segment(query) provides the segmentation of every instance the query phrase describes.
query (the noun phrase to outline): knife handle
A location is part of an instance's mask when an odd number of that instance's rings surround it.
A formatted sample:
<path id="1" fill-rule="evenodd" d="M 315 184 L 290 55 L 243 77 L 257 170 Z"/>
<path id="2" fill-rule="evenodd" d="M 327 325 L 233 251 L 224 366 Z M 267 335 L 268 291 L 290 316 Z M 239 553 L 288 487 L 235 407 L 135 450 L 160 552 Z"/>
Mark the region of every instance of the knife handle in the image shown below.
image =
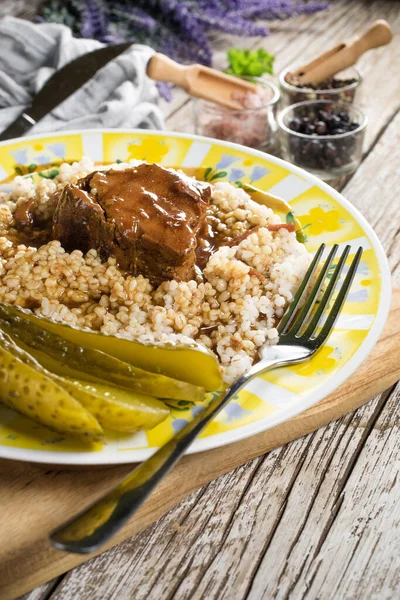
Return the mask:
<path id="1" fill-rule="evenodd" d="M 19 137 L 23 135 L 37 123 L 28 113 L 24 112 L 16 118 L 0 135 L 0 141 L 8 140 L 10 139 Z"/>

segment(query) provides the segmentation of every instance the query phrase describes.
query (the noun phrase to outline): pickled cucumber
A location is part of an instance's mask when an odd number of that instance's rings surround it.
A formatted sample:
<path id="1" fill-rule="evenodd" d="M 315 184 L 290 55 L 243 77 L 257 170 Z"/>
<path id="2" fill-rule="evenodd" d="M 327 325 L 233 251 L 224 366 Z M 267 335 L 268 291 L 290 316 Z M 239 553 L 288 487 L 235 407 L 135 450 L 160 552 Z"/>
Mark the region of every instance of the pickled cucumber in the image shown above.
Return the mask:
<path id="1" fill-rule="evenodd" d="M 64 389 L 51 379 L 50 374 L 44 369 L 29 355 L 19 348 L 7 334 L 0 331 L 0 402 L 22 414 L 62 434 L 71 434 L 81 437 L 97 439 L 101 438 L 104 433 L 101 426 L 93 415 L 87 410 Z"/>
<path id="2" fill-rule="evenodd" d="M 0 305 L 0 327 L 8 333 L 16 340 L 23 343 L 34 356 L 36 350 L 40 354 L 34 357 L 40 360 L 40 356 L 45 355 L 43 366 L 61 376 L 80 374 L 79 379 L 85 379 L 85 374 L 89 375 L 91 380 L 97 380 L 106 383 L 110 382 L 120 387 L 137 390 L 141 393 L 164 398 L 190 400 L 194 402 L 200 401 L 204 394 L 204 389 L 186 382 L 176 380 L 163 375 L 145 371 L 119 359 L 98 350 L 81 346 L 58 335 L 42 328 L 43 320 L 31 320 L 25 317 L 25 313 L 14 307 Z M 67 373 L 65 367 L 69 369 Z"/>
<path id="3" fill-rule="evenodd" d="M 30 354 L 44 367 L 49 371 L 50 375 L 59 385 L 65 389 L 88 410 L 94 415 L 103 427 L 123 432 L 132 432 L 142 429 L 147 430 L 154 427 L 169 415 L 169 411 L 165 404 L 157 399 L 133 390 L 128 390 L 103 384 L 96 378 L 85 374 L 86 380 L 81 380 L 83 373 L 66 367 L 49 356 L 37 350 L 32 350 L 18 339 L 18 346 Z"/>
<path id="4" fill-rule="evenodd" d="M 93 384 L 86 382 L 54 376 L 58 381 L 59 385 L 65 389 L 93 415 L 103 427 L 117 431 L 130 433 L 140 430 L 150 430 L 168 417 L 169 411 L 165 404 L 155 398 L 136 392 L 100 384 Z"/>
<path id="5" fill-rule="evenodd" d="M 202 345 L 194 341 L 189 345 L 178 343 L 146 343 L 128 340 L 113 336 L 87 330 L 78 329 L 71 326 L 39 317 L 30 311 L 17 307 L 3 304 L 0 305 L 2 318 L 8 319 L 11 315 L 18 316 L 39 326 L 47 331 L 60 336 L 66 340 L 88 349 L 96 349 L 146 371 L 157 373 L 204 388 L 209 391 L 218 390 L 222 385 L 221 371 L 216 356 Z"/>
<path id="6" fill-rule="evenodd" d="M 48 371 L 53 374 L 75 380 L 84 380 L 85 382 L 100 383 L 104 383 L 104 381 L 81 371 L 69 367 L 53 358 L 48 354 L 36 349 L 34 349 L 25 344 L 19 339 L 15 338 L 15 340 L 22 349 L 29 354 L 42 366 Z M 0 320 L 0 330 L 2 326 L 2 324 Z"/>

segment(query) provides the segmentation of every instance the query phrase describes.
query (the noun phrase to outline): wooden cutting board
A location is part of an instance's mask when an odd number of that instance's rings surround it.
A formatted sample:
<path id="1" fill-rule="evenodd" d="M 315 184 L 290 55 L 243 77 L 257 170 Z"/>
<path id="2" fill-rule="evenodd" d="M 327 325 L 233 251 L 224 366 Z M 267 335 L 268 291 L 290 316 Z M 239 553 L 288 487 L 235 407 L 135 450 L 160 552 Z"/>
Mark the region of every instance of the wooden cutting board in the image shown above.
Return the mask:
<path id="1" fill-rule="evenodd" d="M 0 525 L 0 600 L 13 600 L 22 594 L 86 561 L 94 555 L 81 556 L 63 553 L 52 548 L 47 540 L 48 532 L 105 491 L 131 470 L 132 465 L 106 467 L 62 468 L 0 460 L 0 496 L 1 502 Z M 325 399 L 310 409 L 287 422 L 260 434 L 225 447 L 186 457 L 174 469 L 135 516 L 107 547 L 113 546 L 138 532 L 159 518 L 191 492 L 222 474 L 268 451 L 313 431 L 355 409 L 389 387 L 400 378 L 400 290 L 394 291 L 390 315 L 382 336 L 369 356 L 354 375 Z"/>

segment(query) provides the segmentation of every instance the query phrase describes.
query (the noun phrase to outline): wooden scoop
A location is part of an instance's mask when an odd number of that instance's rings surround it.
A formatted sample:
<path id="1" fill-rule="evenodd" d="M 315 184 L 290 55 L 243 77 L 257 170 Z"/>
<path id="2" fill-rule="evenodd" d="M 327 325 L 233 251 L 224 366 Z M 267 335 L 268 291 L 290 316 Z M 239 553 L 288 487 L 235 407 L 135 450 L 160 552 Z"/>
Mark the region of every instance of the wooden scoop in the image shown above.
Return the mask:
<path id="1" fill-rule="evenodd" d="M 361 55 L 371 49 L 385 45 L 391 41 L 393 36 L 390 25 L 384 20 L 378 20 L 361 36 L 356 38 L 349 43 L 342 43 L 330 50 L 326 52 L 313 61 L 291 73 L 290 76 L 296 79 L 296 83 L 303 84 L 316 84 L 355 64 Z"/>
<path id="2" fill-rule="evenodd" d="M 243 106 L 232 98 L 232 94 L 239 93 L 243 94 L 248 92 L 257 93 L 257 86 L 251 83 L 199 64 L 184 66 L 174 61 L 168 57 L 157 52 L 150 60 L 147 69 L 147 75 L 152 79 L 156 81 L 163 81 L 173 83 L 184 89 L 188 94 L 213 102 L 217 103 L 227 108 L 237 110 L 242 110 Z"/>

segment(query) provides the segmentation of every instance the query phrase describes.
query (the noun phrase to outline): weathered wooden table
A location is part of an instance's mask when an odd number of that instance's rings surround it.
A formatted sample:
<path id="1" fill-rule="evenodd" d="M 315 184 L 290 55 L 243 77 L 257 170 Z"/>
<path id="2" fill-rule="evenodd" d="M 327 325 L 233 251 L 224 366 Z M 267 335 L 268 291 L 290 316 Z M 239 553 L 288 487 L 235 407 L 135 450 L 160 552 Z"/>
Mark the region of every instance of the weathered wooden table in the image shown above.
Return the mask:
<path id="1" fill-rule="evenodd" d="M 316 432 L 254 460 L 198 490 L 159 521 L 135 537 L 25 596 L 23 600 L 156 600 L 187 599 L 266 600 L 277 598 L 378 600 L 400 598 L 400 460 L 399 411 L 400 385 L 376 397 L 360 409 Z M 391 45 L 365 56 L 359 64 L 365 79 L 363 86 L 363 104 L 369 119 L 363 164 L 348 181 L 337 185 L 373 225 L 387 252 L 395 281 L 400 284 L 400 39 L 400 2 L 375 0 L 341 0 L 333 3 L 330 12 L 271 24 L 271 37 L 265 40 L 219 37 L 214 40 L 217 67 L 222 65 L 226 49 L 232 46 L 264 47 L 277 55 L 276 71 L 301 58 L 307 60 L 338 41 L 364 28 L 378 17 L 388 19 L 396 36 Z M 164 107 L 169 130 L 192 131 L 192 102 L 182 93 L 176 92 L 173 103 Z M 33 14 L 37 0 L 3 0 L 0 4 L 0 14 Z"/>

